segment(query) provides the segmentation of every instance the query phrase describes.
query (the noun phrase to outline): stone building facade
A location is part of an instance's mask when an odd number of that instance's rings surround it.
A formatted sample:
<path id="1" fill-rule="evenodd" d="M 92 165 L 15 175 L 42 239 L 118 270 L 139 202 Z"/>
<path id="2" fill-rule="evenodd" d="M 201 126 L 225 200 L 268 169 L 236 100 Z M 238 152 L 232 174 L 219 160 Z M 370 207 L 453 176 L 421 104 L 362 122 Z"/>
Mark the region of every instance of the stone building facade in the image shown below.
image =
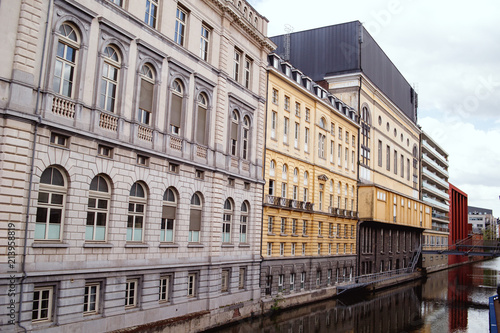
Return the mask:
<path id="1" fill-rule="evenodd" d="M 262 248 L 261 286 L 264 299 L 270 299 L 279 295 L 288 299 L 288 305 L 302 301 L 331 297 L 339 284 L 354 281 L 356 263 L 357 199 L 357 159 L 358 127 L 354 110 L 329 93 L 296 68 L 275 54 L 270 54 L 266 133 L 265 178 L 266 182 L 264 200 Z"/>
<path id="2" fill-rule="evenodd" d="M 244 1 L 156 1 L 104 0 L 94 1 L 50 0 L 24 1 L 1 3 L 0 15 L 7 38 L 1 50 L 0 97 L 1 242 L 10 255 L 2 258 L 0 318 L 2 326 L 21 331 L 108 331 L 193 314 L 203 319 L 203 326 L 211 326 L 258 311 L 254 301 L 260 297 L 260 242 L 262 213 L 264 134 L 267 55 L 274 46 L 266 37 L 267 20 Z"/>

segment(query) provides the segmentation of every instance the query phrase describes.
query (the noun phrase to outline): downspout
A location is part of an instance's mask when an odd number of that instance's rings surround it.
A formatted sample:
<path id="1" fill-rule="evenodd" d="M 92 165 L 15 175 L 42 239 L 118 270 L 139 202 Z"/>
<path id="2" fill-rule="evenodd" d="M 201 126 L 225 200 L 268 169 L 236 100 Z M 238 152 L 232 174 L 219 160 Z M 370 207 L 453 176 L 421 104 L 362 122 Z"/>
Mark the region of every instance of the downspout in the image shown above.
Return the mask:
<path id="1" fill-rule="evenodd" d="M 21 318 L 23 301 L 24 287 L 24 282 L 27 276 L 25 267 L 27 247 L 28 230 L 30 211 L 31 195 L 31 191 L 33 183 L 34 168 L 34 164 L 36 148 L 38 127 L 41 122 L 41 117 L 39 113 L 39 104 L 41 92 L 41 85 L 44 69 L 45 53 L 47 38 L 49 20 L 51 8 L 52 0 L 49 0 L 45 25 L 44 40 L 43 40 L 41 61 L 39 78 L 38 82 L 36 99 L 35 110 L 35 115 L 37 118 L 34 129 L 31 160 L 29 182 L 27 201 L 27 206 L 25 220 L 25 224 L 23 244 L 23 251 L 21 263 L 21 267 L 22 275 L 20 285 L 18 319 L 18 326 L 26 332 L 28 331 L 21 323 Z"/>

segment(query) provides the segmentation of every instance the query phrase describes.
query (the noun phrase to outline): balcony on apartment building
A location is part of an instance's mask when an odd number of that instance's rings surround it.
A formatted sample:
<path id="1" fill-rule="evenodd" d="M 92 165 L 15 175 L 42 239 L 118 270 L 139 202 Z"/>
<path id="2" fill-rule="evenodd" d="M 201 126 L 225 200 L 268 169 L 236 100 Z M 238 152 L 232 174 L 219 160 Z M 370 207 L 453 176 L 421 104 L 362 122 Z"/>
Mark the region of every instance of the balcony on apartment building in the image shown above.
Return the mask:
<path id="1" fill-rule="evenodd" d="M 435 173 L 440 173 L 440 178 L 448 179 L 449 177 L 448 171 L 442 166 L 435 161 L 426 154 L 424 153 L 422 156 L 425 163 L 431 167 L 437 172 Z"/>
<path id="2" fill-rule="evenodd" d="M 448 212 L 444 213 L 439 211 L 435 208 L 433 206 L 432 213 L 432 217 L 433 221 L 436 221 L 442 223 L 449 223 L 449 216 Z"/>
<path id="3" fill-rule="evenodd" d="M 438 197 L 444 201 L 445 200 L 449 200 L 449 195 L 447 191 L 444 191 L 440 189 L 436 186 L 432 184 L 426 180 L 423 180 L 422 185 L 424 190 L 429 192 L 437 197 Z"/>
<path id="4" fill-rule="evenodd" d="M 314 204 L 310 202 L 307 202 L 279 197 L 278 196 L 266 195 L 265 204 L 279 208 L 289 209 L 313 212 L 314 208 Z"/>
<path id="5" fill-rule="evenodd" d="M 449 209 L 449 205 L 446 205 L 446 204 L 439 201 L 435 198 L 426 193 L 424 193 L 423 196 L 423 201 L 433 206 L 439 207 L 440 208 L 444 210 Z"/>
<path id="6" fill-rule="evenodd" d="M 422 141 L 423 147 L 426 151 L 427 150 L 432 153 L 432 154 L 437 160 L 447 167 L 448 167 L 448 161 L 444 158 L 442 154 L 440 153 L 433 147 L 426 141 L 428 140 L 424 140 Z"/>
<path id="7" fill-rule="evenodd" d="M 449 184 L 445 179 L 441 178 L 437 175 L 431 171 L 431 170 L 424 166 L 422 169 L 422 175 L 424 178 L 427 177 L 433 180 L 438 184 L 442 186 L 443 188 L 447 189 L 449 188 Z"/>

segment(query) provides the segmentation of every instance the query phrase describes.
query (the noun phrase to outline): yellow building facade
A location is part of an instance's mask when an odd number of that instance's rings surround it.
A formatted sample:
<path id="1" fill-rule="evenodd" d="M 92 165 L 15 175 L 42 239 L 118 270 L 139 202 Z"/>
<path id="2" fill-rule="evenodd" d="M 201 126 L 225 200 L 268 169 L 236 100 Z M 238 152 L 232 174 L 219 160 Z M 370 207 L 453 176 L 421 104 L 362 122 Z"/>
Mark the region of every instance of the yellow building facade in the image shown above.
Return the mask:
<path id="1" fill-rule="evenodd" d="M 272 53 L 268 73 L 268 100 L 266 121 L 265 186 L 263 216 L 262 251 L 263 261 L 261 273 L 261 280 L 265 295 L 277 292 L 296 292 L 317 288 L 324 288 L 352 280 L 355 274 L 357 203 L 358 127 L 354 110 L 343 103 L 282 59 Z"/>

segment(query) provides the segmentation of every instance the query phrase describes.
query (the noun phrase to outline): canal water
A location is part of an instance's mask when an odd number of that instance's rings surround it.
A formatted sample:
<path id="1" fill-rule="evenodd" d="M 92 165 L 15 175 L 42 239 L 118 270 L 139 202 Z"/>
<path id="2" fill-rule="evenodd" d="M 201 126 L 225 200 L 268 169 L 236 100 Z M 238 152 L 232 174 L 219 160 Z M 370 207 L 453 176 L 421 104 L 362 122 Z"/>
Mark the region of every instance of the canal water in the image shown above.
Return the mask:
<path id="1" fill-rule="evenodd" d="M 488 297 L 495 295 L 497 286 L 500 281 L 500 258 L 474 263 L 430 274 L 427 279 L 412 282 L 363 296 L 348 295 L 343 298 L 329 300 L 286 310 L 276 315 L 244 320 L 235 325 L 216 329 L 210 332 L 234 333 L 279 332 L 289 333 L 354 332 L 367 333 L 406 332 L 410 333 L 425 332 L 481 333 L 489 331 L 488 320 Z"/>

